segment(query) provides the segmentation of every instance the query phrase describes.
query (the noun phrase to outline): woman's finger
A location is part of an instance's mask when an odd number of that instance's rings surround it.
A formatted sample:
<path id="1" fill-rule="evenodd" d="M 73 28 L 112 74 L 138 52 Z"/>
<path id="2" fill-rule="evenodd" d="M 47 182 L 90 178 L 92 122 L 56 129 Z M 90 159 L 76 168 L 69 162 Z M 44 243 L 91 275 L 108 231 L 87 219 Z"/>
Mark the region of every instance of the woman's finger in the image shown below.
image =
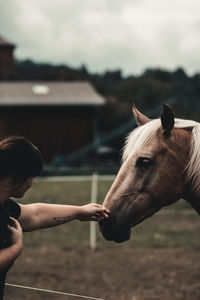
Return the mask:
<path id="1" fill-rule="evenodd" d="M 94 203 L 94 206 L 98 207 L 102 207 L 100 204 L 96 203 Z"/>
<path id="2" fill-rule="evenodd" d="M 7 225 L 9 230 L 9 231 L 14 232 L 16 229 L 13 227 L 9 225 Z"/>
<path id="3" fill-rule="evenodd" d="M 15 218 L 11 217 L 10 218 L 14 223 L 15 227 L 17 230 L 21 228 L 20 224 L 19 223 Z"/>
<path id="4" fill-rule="evenodd" d="M 111 213 L 110 212 L 106 207 L 102 206 L 99 208 L 101 212 L 102 211 L 103 211 L 107 213 Z"/>
<path id="5" fill-rule="evenodd" d="M 108 218 L 110 216 L 104 212 L 102 212 L 101 215 L 102 216 L 106 218 Z"/>
<path id="6" fill-rule="evenodd" d="M 95 216 L 100 217 L 101 215 L 101 213 L 100 212 L 96 212 L 95 215 Z"/>
<path id="7" fill-rule="evenodd" d="M 103 212 L 99 212 L 101 213 L 96 213 L 95 216 L 99 217 L 103 218 L 101 217 L 105 218 L 109 218 L 109 215 Z"/>
<path id="8" fill-rule="evenodd" d="M 101 205 L 97 203 L 95 203 L 95 205 L 100 211 L 104 211 L 108 213 L 110 212 L 106 207 Z"/>

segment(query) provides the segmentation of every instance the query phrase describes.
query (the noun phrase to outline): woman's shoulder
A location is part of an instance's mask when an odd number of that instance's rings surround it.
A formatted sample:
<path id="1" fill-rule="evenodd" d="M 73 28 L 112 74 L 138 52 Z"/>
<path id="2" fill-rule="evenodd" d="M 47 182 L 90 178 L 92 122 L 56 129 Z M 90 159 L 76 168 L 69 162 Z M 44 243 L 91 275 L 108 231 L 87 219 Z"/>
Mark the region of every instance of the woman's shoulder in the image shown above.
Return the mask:
<path id="1" fill-rule="evenodd" d="M 21 210 L 20 205 L 13 200 L 9 198 L 10 199 L 7 199 L 4 203 L 4 204 L 6 207 L 8 211 L 9 215 L 10 216 L 15 217 L 13 218 L 18 219 L 21 213 Z"/>

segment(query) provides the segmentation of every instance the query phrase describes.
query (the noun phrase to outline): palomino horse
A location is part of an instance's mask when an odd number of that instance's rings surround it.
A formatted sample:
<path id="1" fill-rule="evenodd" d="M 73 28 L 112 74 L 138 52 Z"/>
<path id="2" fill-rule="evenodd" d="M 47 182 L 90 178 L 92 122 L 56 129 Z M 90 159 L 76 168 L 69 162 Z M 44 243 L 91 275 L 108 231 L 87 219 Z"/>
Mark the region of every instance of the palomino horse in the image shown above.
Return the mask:
<path id="1" fill-rule="evenodd" d="M 122 160 L 122 165 L 104 201 L 103 205 L 110 210 L 110 218 L 105 221 L 100 222 L 99 227 L 105 239 L 114 241 L 119 243 L 130 239 L 131 228 L 157 212 L 163 207 L 171 204 L 182 198 L 189 202 L 200 215 L 200 123 L 191 120 L 175 119 L 172 109 L 168 105 L 164 104 L 160 119 L 151 120 L 138 111 L 133 105 L 133 113 L 139 127 L 131 132 L 127 139 L 124 149 Z"/>

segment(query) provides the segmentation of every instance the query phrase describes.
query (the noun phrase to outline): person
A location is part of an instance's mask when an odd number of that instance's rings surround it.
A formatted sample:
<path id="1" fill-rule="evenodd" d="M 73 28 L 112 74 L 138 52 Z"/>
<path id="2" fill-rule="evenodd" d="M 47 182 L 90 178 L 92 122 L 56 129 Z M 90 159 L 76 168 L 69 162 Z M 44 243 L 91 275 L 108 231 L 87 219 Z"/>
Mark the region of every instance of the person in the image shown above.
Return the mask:
<path id="1" fill-rule="evenodd" d="M 104 207 L 98 204 L 89 204 L 81 206 L 38 203 L 28 204 L 19 204 L 9 198 L 11 197 L 18 198 L 22 198 L 26 192 L 32 186 L 35 177 L 41 173 L 43 165 L 42 157 L 40 152 L 37 147 L 33 145 L 30 141 L 23 137 L 15 136 L 10 136 L 0 142 L 0 299 L 3 299 L 4 288 L 7 273 L 14 262 L 19 256 L 22 250 L 23 244 L 23 230 L 24 232 L 60 225 L 76 219 L 84 221 L 100 221 L 109 217 L 109 211 Z"/>

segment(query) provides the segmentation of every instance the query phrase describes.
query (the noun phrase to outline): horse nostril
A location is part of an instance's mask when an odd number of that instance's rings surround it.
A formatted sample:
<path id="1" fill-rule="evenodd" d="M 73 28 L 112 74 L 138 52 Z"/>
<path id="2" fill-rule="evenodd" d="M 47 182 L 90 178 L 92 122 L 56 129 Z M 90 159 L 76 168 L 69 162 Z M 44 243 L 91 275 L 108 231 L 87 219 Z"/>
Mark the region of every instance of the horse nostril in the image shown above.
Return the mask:
<path id="1" fill-rule="evenodd" d="M 111 227 L 111 222 L 110 217 L 109 219 L 105 219 L 99 222 L 99 227 L 102 233 L 102 230 L 107 228 L 110 227 Z"/>

